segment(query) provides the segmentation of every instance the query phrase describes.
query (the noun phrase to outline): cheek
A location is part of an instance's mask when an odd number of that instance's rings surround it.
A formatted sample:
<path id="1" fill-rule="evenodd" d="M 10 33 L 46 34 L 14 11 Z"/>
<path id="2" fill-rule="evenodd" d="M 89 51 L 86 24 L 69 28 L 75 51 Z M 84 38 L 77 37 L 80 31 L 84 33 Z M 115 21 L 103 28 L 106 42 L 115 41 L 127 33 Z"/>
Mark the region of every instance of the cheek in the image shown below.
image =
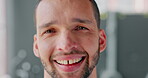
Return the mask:
<path id="1" fill-rule="evenodd" d="M 39 49 L 40 57 L 43 59 L 47 59 L 47 61 L 50 57 L 54 48 L 53 43 L 55 42 L 52 40 L 47 39 L 45 40 L 40 41 L 39 45 Z"/>
<path id="2" fill-rule="evenodd" d="M 99 44 L 98 40 L 99 42 L 98 38 L 94 37 L 87 37 L 89 38 L 84 38 L 82 41 L 82 43 L 84 50 L 88 52 L 90 58 L 94 56 L 94 55 L 99 49 Z"/>
<path id="3" fill-rule="evenodd" d="M 89 59 L 88 59 L 90 67 L 92 65 L 93 65 L 92 61 L 94 61 L 94 57 L 95 57 L 97 53 L 95 52 L 98 52 L 99 48 L 99 43 L 98 42 L 99 40 L 98 39 L 88 38 L 88 40 L 84 43 L 85 49 L 85 50 L 88 54 L 89 55 Z"/>

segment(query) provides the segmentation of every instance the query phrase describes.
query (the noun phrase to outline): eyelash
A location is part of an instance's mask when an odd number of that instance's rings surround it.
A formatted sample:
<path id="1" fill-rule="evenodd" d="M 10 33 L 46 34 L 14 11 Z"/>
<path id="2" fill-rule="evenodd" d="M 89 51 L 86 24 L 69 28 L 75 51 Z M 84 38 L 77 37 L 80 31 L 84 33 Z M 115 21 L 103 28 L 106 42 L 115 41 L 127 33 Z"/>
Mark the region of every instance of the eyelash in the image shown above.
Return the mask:
<path id="1" fill-rule="evenodd" d="M 81 30 L 90 30 L 87 28 L 82 26 L 78 26 L 74 29 L 78 31 Z"/>
<path id="2" fill-rule="evenodd" d="M 73 30 L 79 31 L 80 30 L 90 30 L 88 28 L 81 26 L 76 26 L 77 27 Z M 54 29 L 49 29 L 44 32 L 46 34 L 51 33 L 55 33 L 57 31 Z"/>
<path id="3" fill-rule="evenodd" d="M 45 34 L 50 33 L 55 33 L 56 32 L 55 29 L 49 29 L 45 31 Z"/>

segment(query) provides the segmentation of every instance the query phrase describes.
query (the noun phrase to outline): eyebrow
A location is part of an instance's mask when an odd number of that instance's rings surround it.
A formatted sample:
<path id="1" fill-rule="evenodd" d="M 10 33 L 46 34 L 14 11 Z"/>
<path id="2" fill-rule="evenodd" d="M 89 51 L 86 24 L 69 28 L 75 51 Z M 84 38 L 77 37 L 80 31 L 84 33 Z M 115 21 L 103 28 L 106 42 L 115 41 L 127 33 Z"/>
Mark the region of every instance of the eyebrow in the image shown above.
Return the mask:
<path id="1" fill-rule="evenodd" d="M 93 22 L 91 21 L 86 19 L 74 18 L 73 17 L 72 22 L 77 22 L 82 23 L 91 24 Z"/>
<path id="2" fill-rule="evenodd" d="M 54 21 L 48 22 L 44 24 L 39 26 L 39 29 L 45 28 L 58 23 L 56 20 Z"/>
<path id="3" fill-rule="evenodd" d="M 92 21 L 85 19 L 76 18 L 72 18 L 72 22 L 76 22 L 80 23 L 91 24 L 92 22 Z M 45 28 L 53 25 L 58 23 L 58 21 L 57 20 L 53 20 L 55 21 L 48 22 L 44 24 L 39 26 L 39 29 Z"/>

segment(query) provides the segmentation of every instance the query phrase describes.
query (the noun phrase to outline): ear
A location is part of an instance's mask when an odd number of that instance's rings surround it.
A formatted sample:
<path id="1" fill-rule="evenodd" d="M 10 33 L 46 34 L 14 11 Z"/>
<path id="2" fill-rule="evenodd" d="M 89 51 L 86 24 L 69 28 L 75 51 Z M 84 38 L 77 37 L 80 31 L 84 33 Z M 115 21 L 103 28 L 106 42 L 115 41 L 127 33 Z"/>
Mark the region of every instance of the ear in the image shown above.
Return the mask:
<path id="1" fill-rule="evenodd" d="M 103 29 L 99 29 L 99 41 L 100 53 L 103 52 L 106 48 L 106 35 L 104 30 Z"/>
<path id="2" fill-rule="evenodd" d="M 39 57 L 39 51 L 37 41 L 37 35 L 35 33 L 34 37 L 34 41 L 33 46 L 34 55 L 37 57 Z"/>

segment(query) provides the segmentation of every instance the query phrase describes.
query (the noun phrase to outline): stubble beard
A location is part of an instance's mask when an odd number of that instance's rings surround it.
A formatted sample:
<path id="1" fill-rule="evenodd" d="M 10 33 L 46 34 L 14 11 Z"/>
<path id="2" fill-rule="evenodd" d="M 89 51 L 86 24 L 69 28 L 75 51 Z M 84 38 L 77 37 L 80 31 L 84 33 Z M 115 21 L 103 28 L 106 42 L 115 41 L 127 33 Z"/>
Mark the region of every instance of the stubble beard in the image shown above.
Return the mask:
<path id="1" fill-rule="evenodd" d="M 84 70 L 82 70 L 79 78 L 88 78 L 97 64 L 99 59 L 100 55 L 98 51 L 93 55 L 95 56 L 91 56 L 94 58 L 91 60 L 91 63 L 89 63 L 89 59 L 88 55 L 89 56 L 87 52 L 74 51 L 69 54 L 78 53 L 85 53 L 87 55 L 86 61 L 84 67 L 85 68 L 81 68 Z M 48 66 L 47 65 L 44 61 L 44 59 L 43 61 L 41 57 L 40 59 L 41 61 L 43 66 L 46 71 L 51 77 L 52 78 L 63 78 L 58 72 L 54 66 L 52 62 L 52 64 L 50 68 L 53 68 L 49 70 Z M 75 72 L 73 73 L 67 73 L 66 75 L 69 77 L 75 77 Z M 89 64 L 91 64 L 90 68 L 89 65 Z"/>

